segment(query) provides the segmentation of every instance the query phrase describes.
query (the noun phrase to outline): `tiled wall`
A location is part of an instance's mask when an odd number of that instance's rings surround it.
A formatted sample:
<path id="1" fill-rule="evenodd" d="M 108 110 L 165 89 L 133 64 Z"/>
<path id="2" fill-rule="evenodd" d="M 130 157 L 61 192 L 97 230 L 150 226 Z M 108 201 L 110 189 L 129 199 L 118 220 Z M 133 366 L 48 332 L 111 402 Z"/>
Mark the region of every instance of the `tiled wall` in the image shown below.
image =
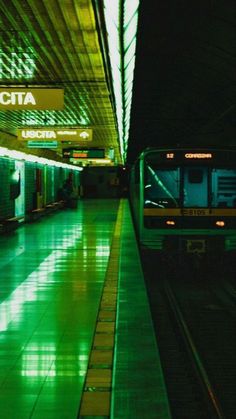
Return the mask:
<path id="1" fill-rule="evenodd" d="M 69 177 L 70 173 L 69 169 L 55 167 L 28 162 L 25 162 L 24 168 L 25 170 L 25 186 L 24 191 L 20 191 L 25 195 L 25 212 L 26 214 L 34 208 L 36 208 L 36 195 L 37 191 L 36 184 L 36 168 L 41 171 L 42 179 L 42 203 L 45 205 L 58 199 L 58 191 L 65 179 Z M 0 220 L 15 216 L 15 203 L 14 199 L 10 199 L 10 195 L 11 171 L 15 169 L 15 162 L 12 158 L 0 157 Z M 73 171 L 73 181 L 75 188 L 79 187 L 80 178 L 79 177 L 79 172 Z"/>
<path id="2" fill-rule="evenodd" d="M 0 218 L 6 218 L 14 215 L 14 200 L 10 200 L 10 173 L 11 169 L 14 169 L 14 161 L 3 157 L 1 158 L 0 159 Z"/>

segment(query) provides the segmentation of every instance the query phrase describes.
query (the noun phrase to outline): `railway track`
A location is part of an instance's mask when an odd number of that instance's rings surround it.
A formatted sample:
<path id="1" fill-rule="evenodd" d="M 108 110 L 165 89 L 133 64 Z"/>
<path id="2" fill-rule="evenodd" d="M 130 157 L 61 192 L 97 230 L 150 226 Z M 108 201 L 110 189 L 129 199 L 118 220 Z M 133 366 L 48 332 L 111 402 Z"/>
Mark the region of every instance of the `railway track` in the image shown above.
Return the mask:
<path id="1" fill-rule="evenodd" d="M 222 280 L 219 288 L 216 288 L 213 284 L 211 287 L 223 309 L 226 310 L 236 321 L 236 291 L 234 287 L 227 281 L 226 280 L 224 281 Z"/>
<path id="2" fill-rule="evenodd" d="M 235 356 L 236 350 L 234 341 L 235 333 L 235 300 L 234 289 L 227 285 L 221 289 L 222 282 L 216 284 L 210 279 L 196 281 L 197 275 L 189 272 L 188 280 L 181 278 L 181 272 L 177 273 L 175 277 L 169 278 L 169 270 L 166 274 L 162 265 L 158 279 L 156 275 L 158 264 L 150 263 L 150 258 L 145 257 L 143 265 L 157 342 L 160 352 L 173 419 L 213 419 L 218 418 L 233 419 L 235 415 Z"/>
<path id="3" fill-rule="evenodd" d="M 183 340 L 185 348 L 184 348 L 189 358 L 190 365 L 190 369 L 195 376 L 196 374 L 195 381 L 198 382 L 201 389 L 201 397 L 198 402 L 204 417 L 205 413 L 207 413 L 207 417 L 222 419 L 225 418 L 223 411 L 217 396 L 213 387 L 210 381 L 202 360 L 198 352 L 193 340 L 178 303 L 171 288 L 169 283 L 166 281 L 164 285 L 165 294 L 167 298 L 172 311 L 174 316 L 174 321 L 178 328 L 178 332 Z"/>

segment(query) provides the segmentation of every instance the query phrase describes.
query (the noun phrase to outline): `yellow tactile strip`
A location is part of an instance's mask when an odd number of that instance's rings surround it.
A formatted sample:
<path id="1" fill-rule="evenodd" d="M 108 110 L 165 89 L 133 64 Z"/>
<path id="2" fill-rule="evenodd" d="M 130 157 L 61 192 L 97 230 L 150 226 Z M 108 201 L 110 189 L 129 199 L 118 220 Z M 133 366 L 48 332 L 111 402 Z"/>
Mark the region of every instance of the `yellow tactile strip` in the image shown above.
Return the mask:
<path id="1" fill-rule="evenodd" d="M 117 296 L 119 265 L 120 237 L 124 203 L 121 199 L 120 203 L 112 242 L 110 255 L 100 304 L 92 347 L 90 354 L 84 388 L 82 395 L 78 419 L 84 419 L 94 417 L 110 418 L 111 393 L 112 385 L 112 374 L 115 338 L 115 331 L 117 304 Z"/>

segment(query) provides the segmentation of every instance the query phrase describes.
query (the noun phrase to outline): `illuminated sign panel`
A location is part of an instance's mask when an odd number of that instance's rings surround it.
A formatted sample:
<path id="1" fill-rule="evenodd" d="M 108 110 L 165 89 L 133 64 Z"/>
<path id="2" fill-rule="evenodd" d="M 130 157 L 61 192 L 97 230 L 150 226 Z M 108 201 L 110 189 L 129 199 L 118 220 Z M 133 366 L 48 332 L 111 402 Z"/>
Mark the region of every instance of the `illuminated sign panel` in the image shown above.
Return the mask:
<path id="1" fill-rule="evenodd" d="M 185 158 L 190 159 L 211 159 L 212 157 L 212 153 L 185 153 Z"/>
<path id="2" fill-rule="evenodd" d="M 81 159 L 100 158 L 104 158 L 105 156 L 105 150 L 103 149 L 64 149 L 63 152 L 63 157 L 66 158 Z"/>
<path id="3" fill-rule="evenodd" d="M 212 153 L 208 153 L 200 152 L 196 153 L 196 152 L 187 152 L 184 154 L 184 158 L 189 159 L 212 159 L 213 157 Z M 173 152 L 169 152 L 165 154 L 166 159 L 175 159 L 175 157 L 179 157 L 180 157 L 180 153 L 177 153 L 177 156 Z"/>
<path id="4" fill-rule="evenodd" d="M 86 128 L 76 128 L 72 129 L 47 127 L 48 128 L 42 128 L 38 129 L 34 128 L 26 128 L 17 130 L 17 134 L 18 140 L 25 141 L 32 140 L 43 141 L 52 140 L 68 142 L 86 142 L 92 140 L 92 129 Z"/>
<path id="5" fill-rule="evenodd" d="M 64 89 L 58 89 L 20 88 L 0 88 L 0 110 L 59 110 L 63 109 L 64 105 Z"/>
<path id="6" fill-rule="evenodd" d="M 36 141 L 28 141 L 27 143 L 27 147 L 30 148 L 57 148 L 58 144 L 58 142 L 56 141 L 42 141 L 44 142 Z"/>
<path id="7" fill-rule="evenodd" d="M 164 153 L 160 153 L 158 158 L 158 154 L 156 155 L 155 155 L 157 159 L 159 159 L 160 163 L 162 161 L 168 162 L 168 164 L 181 164 L 181 162 L 188 161 L 192 163 L 190 164 L 194 164 L 194 160 L 196 162 L 201 160 L 202 161 L 206 161 L 206 162 L 210 160 L 215 161 L 215 159 L 217 155 L 214 151 L 214 153 L 203 150 L 183 150 L 171 150 L 169 151 Z"/>

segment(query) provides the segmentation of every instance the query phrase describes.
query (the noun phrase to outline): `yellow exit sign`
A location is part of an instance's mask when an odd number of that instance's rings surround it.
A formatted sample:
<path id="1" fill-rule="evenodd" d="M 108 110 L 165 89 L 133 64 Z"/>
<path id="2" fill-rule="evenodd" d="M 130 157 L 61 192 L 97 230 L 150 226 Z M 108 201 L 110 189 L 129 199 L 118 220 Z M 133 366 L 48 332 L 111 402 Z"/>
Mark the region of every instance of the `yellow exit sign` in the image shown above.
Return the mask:
<path id="1" fill-rule="evenodd" d="M 62 110 L 64 107 L 64 89 L 30 88 L 0 88 L 0 110 Z"/>
<path id="2" fill-rule="evenodd" d="M 80 142 L 87 142 L 92 140 L 92 128 L 58 128 L 52 127 L 38 128 L 26 127 L 28 128 L 18 129 L 17 132 L 17 136 L 18 140 L 25 141 L 35 140 L 40 141 L 57 140 L 55 141 L 73 142 L 71 141 Z"/>

